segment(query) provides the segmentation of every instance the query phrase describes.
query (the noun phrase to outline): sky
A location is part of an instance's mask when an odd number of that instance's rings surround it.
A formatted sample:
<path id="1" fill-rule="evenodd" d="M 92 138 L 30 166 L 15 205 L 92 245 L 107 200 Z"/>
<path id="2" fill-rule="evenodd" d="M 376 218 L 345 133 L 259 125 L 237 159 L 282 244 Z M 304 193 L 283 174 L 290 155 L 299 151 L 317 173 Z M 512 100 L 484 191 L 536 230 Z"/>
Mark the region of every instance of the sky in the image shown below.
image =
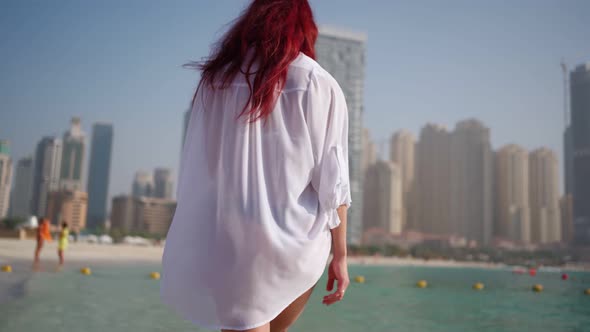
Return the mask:
<path id="1" fill-rule="evenodd" d="M 33 154 L 37 142 L 45 135 L 64 135 L 72 116 L 81 116 L 89 151 L 92 122 L 103 121 L 113 123 L 115 132 L 110 187 L 110 195 L 129 193 L 134 172 L 159 167 L 178 168 L 182 136 L 182 119 L 199 78 L 198 72 L 181 68 L 184 63 L 206 57 L 214 43 L 249 1 L 241 0 L 190 1 L 186 0 L 155 1 L 151 0 L 71 0 L 51 1 L 29 0 L 0 0 L 0 139 L 10 140 L 14 160 Z M 364 123 L 377 143 L 384 143 L 395 130 L 408 129 L 418 136 L 420 128 L 428 122 L 443 124 L 452 129 L 457 121 L 468 118 L 478 118 L 492 129 L 492 143 L 495 148 L 508 143 L 517 143 L 529 149 L 547 145 L 562 157 L 563 110 L 562 59 L 571 66 L 590 61 L 590 0 L 435 0 L 395 1 L 311 0 L 317 23 L 362 32 L 368 34 Z"/>

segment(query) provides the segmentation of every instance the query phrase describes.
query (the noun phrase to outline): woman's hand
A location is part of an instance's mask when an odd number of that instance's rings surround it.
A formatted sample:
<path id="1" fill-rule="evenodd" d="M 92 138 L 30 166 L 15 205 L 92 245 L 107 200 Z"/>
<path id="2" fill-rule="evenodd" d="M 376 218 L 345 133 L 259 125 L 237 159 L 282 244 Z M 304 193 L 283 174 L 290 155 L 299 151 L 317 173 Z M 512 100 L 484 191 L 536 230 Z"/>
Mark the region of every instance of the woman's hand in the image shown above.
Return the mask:
<path id="1" fill-rule="evenodd" d="M 328 274 L 327 291 L 331 292 L 334 287 L 334 282 L 337 281 L 337 287 L 336 291 L 331 294 L 324 296 L 322 303 L 328 305 L 330 305 L 343 299 L 346 290 L 350 282 L 349 280 L 346 256 L 334 256 L 329 265 Z"/>

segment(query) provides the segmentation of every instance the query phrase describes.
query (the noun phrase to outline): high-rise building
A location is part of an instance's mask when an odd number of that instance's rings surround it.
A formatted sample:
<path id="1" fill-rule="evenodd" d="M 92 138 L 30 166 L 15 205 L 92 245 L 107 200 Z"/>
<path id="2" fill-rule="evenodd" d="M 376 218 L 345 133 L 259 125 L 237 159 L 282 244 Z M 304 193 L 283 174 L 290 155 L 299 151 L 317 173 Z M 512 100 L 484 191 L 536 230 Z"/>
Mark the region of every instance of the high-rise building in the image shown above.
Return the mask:
<path id="1" fill-rule="evenodd" d="M 12 175 L 12 160 L 10 154 L 9 142 L 1 139 L 0 144 L 0 219 L 1 219 L 7 216 L 10 203 L 10 195 Z"/>
<path id="2" fill-rule="evenodd" d="M 453 233 L 463 237 L 470 241 L 475 241 L 481 245 L 489 244 L 492 236 L 493 216 L 493 154 L 490 141 L 490 130 L 480 122 L 474 119 L 458 122 L 451 136 L 450 153 L 451 166 L 450 189 L 451 207 L 451 220 Z"/>
<path id="3" fill-rule="evenodd" d="M 0 154 L 9 155 L 10 155 L 10 142 L 6 140 L 0 140 Z"/>
<path id="4" fill-rule="evenodd" d="M 526 244 L 530 243 L 530 223 L 529 190 L 529 166 L 528 151 L 517 145 L 511 144 L 501 148 L 496 152 L 495 159 L 495 173 L 494 177 L 495 181 L 495 220 L 494 235 L 502 239 L 506 239 L 518 243 Z"/>
<path id="5" fill-rule="evenodd" d="M 27 217 L 31 215 L 32 194 L 33 184 L 33 179 L 34 163 L 32 157 L 26 157 L 19 160 L 17 163 L 15 175 L 15 183 L 11 198 L 11 215 L 15 217 Z"/>
<path id="6" fill-rule="evenodd" d="M 172 170 L 165 168 L 156 168 L 154 171 L 154 186 L 153 197 L 157 198 L 168 199 L 172 199 L 173 195 L 173 185 Z"/>
<path id="7" fill-rule="evenodd" d="M 62 150 L 62 141 L 54 137 L 44 137 L 37 145 L 34 162 L 33 187 L 33 194 L 31 212 L 37 216 L 44 216 L 46 212 L 47 200 L 49 192 L 58 190 L 59 186 Z"/>
<path id="8" fill-rule="evenodd" d="M 400 168 L 393 162 L 381 160 L 368 167 L 364 183 L 364 192 L 365 198 L 363 206 L 363 230 L 366 231 L 373 228 L 377 228 L 389 233 L 398 234 L 402 232 L 402 180 Z"/>
<path id="9" fill-rule="evenodd" d="M 563 147 L 564 151 L 564 190 L 566 194 L 573 194 L 574 183 L 573 164 L 573 149 L 572 132 L 572 128 L 569 124 L 564 131 L 564 143 Z"/>
<path id="10" fill-rule="evenodd" d="M 409 225 L 410 229 L 432 234 L 451 234 L 450 209 L 450 134 L 445 127 L 434 124 L 428 124 L 421 129 L 416 156 L 416 172 L 415 185 L 416 191 L 415 220 Z"/>
<path id="11" fill-rule="evenodd" d="M 132 187 L 132 195 L 135 197 L 152 197 L 154 193 L 154 181 L 152 173 L 144 171 L 137 171 L 135 175 L 134 181 Z"/>
<path id="12" fill-rule="evenodd" d="M 349 115 L 349 167 L 352 201 L 354 202 L 348 214 L 347 241 L 352 244 L 357 244 L 361 242 L 362 220 L 362 201 L 363 197 L 362 172 L 362 122 L 365 69 L 365 53 L 367 38 L 365 34 L 349 32 L 327 27 L 322 27 L 316 43 L 316 53 L 318 61 L 336 80 L 341 87 L 346 98 Z"/>
<path id="13" fill-rule="evenodd" d="M 571 135 L 571 145 L 573 178 L 574 224 L 575 229 L 574 233 L 576 245 L 590 246 L 590 62 L 583 65 L 578 66 L 570 75 Z"/>
<path id="14" fill-rule="evenodd" d="M 414 197 L 415 191 L 414 187 L 415 171 L 415 151 L 416 141 L 413 134 L 405 130 L 401 130 L 393 134 L 390 144 L 390 160 L 396 164 L 400 168 L 402 183 L 402 190 L 403 194 L 402 199 L 403 204 L 402 209 L 402 224 L 404 229 L 408 226 L 413 229 L 411 220 L 414 218 Z"/>
<path id="15" fill-rule="evenodd" d="M 167 233 L 172 221 L 176 207 L 176 202 L 172 200 L 166 199 L 141 197 L 135 200 L 136 205 L 134 212 L 134 223 L 138 230 L 144 231 L 150 234 L 155 234 L 165 236 Z"/>
<path id="16" fill-rule="evenodd" d="M 122 195 L 113 198 L 111 220 L 111 228 L 127 232 L 132 231 L 138 231 L 145 232 L 152 234 L 165 236 L 166 235 L 172 221 L 176 206 L 176 202 L 172 200 L 147 197 L 135 197 Z"/>
<path id="17" fill-rule="evenodd" d="M 534 243 L 541 244 L 557 242 L 561 242 L 561 213 L 559 203 L 560 198 L 559 191 L 559 186 L 558 163 L 556 155 L 553 151 L 547 148 L 540 148 L 531 152 L 529 156 L 529 164 L 530 169 L 529 173 L 531 220 L 531 238 Z"/>
<path id="18" fill-rule="evenodd" d="M 121 231 L 128 232 L 134 230 L 134 216 L 135 200 L 138 198 L 128 195 L 121 195 L 119 196 L 113 197 L 112 201 L 111 216 L 110 220 L 111 222 L 111 230 L 116 229 Z"/>
<path id="19" fill-rule="evenodd" d="M 363 146 L 362 152 L 361 169 L 362 175 L 365 176 L 366 171 L 370 165 L 374 164 L 377 160 L 377 150 L 376 145 L 371 139 L 369 130 L 367 128 L 363 128 L 362 146 Z"/>
<path id="20" fill-rule="evenodd" d="M 71 230 L 78 232 L 86 227 L 87 208 L 87 193 L 79 191 L 63 190 L 55 191 L 50 193 L 48 199 L 46 216 L 50 219 L 53 224 L 58 225 L 64 222 L 67 222 Z"/>
<path id="21" fill-rule="evenodd" d="M 107 218 L 108 191 L 110 175 L 111 161 L 113 138 L 113 128 L 112 124 L 102 123 L 93 124 L 88 178 L 88 182 L 87 186 L 88 192 L 88 228 L 93 229 L 104 225 Z"/>
<path id="22" fill-rule="evenodd" d="M 64 135 L 61 161 L 60 182 L 60 188 L 68 190 L 79 191 L 83 190 L 83 168 L 85 149 L 85 136 L 82 130 L 80 118 L 74 117 L 71 121 L 71 127 Z"/>
<path id="23" fill-rule="evenodd" d="M 573 221 L 573 197 L 571 194 L 567 194 L 562 196 L 560 200 L 561 223 L 562 227 L 561 228 L 562 242 L 570 245 L 573 241 L 574 228 Z"/>

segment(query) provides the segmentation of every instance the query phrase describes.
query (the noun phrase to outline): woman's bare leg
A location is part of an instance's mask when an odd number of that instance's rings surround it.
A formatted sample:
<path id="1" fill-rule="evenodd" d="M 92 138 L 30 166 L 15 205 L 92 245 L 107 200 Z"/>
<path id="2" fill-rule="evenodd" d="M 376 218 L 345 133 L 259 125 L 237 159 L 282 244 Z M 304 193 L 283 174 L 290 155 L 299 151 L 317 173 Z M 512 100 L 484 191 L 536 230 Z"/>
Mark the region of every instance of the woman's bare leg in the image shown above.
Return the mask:
<path id="1" fill-rule="evenodd" d="M 311 288 L 294 301 L 286 308 L 274 319 L 268 324 L 253 329 L 241 331 L 229 330 L 222 330 L 222 332 L 286 332 L 290 326 L 292 326 L 302 313 L 309 298 L 315 286 Z"/>
<path id="2" fill-rule="evenodd" d="M 309 298 L 310 297 L 315 286 L 312 286 L 310 289 L 294 301 L 286 308 L 274 319 L 270 322 L 270 332 L 287 332 L 290 327 L 292 326 L 302 313 Z"/>
<path id="3" fill-rule="evenodd" d="M 34 256 L 34 263 L 39 263 L 40 259 L 40 253 L 43 247 L 43 241 L 41 240 L 37 240 L 37 243 Z"/>
<path id="4" fill-rule="evenodd" d="M 222 332 L 269 332 L 270 330 L 270 326 L 268 323 L 264 325 L 253 329 L 252 329 L 240 331 L 234 330 L 222 330 Z"/>
<path id="5" fill-rule="evenodd" d="M 63 250 L 58 250 L 59 264 L 61 266 L 65 265 L 64 264 L 64 255 Z"/>

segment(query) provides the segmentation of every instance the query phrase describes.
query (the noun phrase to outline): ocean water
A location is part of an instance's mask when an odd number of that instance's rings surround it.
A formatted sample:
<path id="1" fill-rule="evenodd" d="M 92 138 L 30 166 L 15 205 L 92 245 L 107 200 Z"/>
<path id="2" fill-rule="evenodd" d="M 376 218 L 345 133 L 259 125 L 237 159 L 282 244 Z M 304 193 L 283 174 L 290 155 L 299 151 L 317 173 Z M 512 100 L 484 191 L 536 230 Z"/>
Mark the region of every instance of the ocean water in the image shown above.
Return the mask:
<path id="1" fill-rule="evenodd" d="M 509 270 L 492 270 L 468 268 L 349 266 L 350 276 L 363 275 L 367 279 L 364 284 L 352 283 L 344 301 L 330 307 L 321 304 L 326 280 L 325 274 L 316 288 L 302 317 L 290 331 L 299 332 L 340 331 L 344 332 L 377 331 L 426 331 L 430 332 L 471 331 L 483 332 L 490 331 L 541 332 L 590 331 L 590 296 L 584 295 L 583 290 L 590 287 L 590 273 L 570 272 L 570 280 L 562 281 L 558 272 L 540 272 L 534 277 L 526 275 L 513 275 Z M 118 332 L 187 331 L 204 331 L 179 318 L 160 303 L 158 282 L 149 278 L 150 272 L 159 270 L 159 266 L 94 266 L 92 276 L 83 276 L 73 267 L 64 271 L 33 273 L 19 291 L 19 297 L 0 305 L 0 331 L 21 332 L 51 331 Z M 427 289 L 415 288 L 415 282 L 423 278 L 430 284 Z M 543 284 L 545 290 L 540 293 L 531 292 L 531 286 L 536 283 Z M 484 291 L 475 291 L 470 287 L 476 282 L 486 283 Z"/>

